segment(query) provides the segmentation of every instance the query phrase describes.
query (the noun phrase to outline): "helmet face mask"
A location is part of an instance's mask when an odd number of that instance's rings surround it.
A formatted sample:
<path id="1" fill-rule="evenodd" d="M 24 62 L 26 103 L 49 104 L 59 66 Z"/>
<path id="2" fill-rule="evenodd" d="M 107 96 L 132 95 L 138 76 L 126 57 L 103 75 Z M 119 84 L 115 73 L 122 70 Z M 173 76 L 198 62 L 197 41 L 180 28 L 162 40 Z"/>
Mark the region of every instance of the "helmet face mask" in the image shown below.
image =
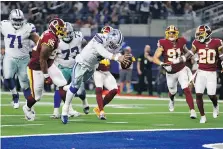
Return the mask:
<path id="1" fill-rule="evenodd" d="M 119 31 L 121 30 L 115 29 L 114 29 L 108 33 L 107 41 L 106 45 L 106 49 L 107 48 L 109 52 L 114 53 L 115 53 L 119 52 L 122 46 L 122 45 L 124 38 L 121 32 Z"/>
<path id="2" fill-rule="evenodd" d="M 209 26 L 206 25 L 203 25 L 199 26 L 196 30 L 195 35 L 195 39 L 202 43 L 209 39 L 212 33 L 212 32 Z"/>
<path id="3" fill-rule="evenodd" d="M 20 29 L 23 25 L 25 21 L 24 15 L 22 11 L 18 9 L 14 9 L 10 12 L 9 19 L 11 21 L 12 25 L 16 30 Z"/>
<path id="4" fill-rule="evenodd" d="M 51 30 L 57 37 L 61 39 L 61 38 L 66 37 L 67 33 L 67 31 L 65 23 L 62 19 L 58 18 L 55 18 L 51 20 L 49 24 L 49 30 Z"/>
<path id="5" fill-rule="evenodd" d="M 174 41 L 178 39 L 179 32 L 177 28 L 175 26 L 171 25 L 169 26 L 168 26 L 165 32 L 166 38 L 167 39 L 171 41 Z"/>
<path id="6" fill-rule="evenodd" d="M 71 42 L 74 36 L 74 31 L 72 25 L 68 22 L 64 23 L 66 24 L 67 33 L 63 38 L 62 37 L 63 41 L 70 43 L 68 42 Z"/>

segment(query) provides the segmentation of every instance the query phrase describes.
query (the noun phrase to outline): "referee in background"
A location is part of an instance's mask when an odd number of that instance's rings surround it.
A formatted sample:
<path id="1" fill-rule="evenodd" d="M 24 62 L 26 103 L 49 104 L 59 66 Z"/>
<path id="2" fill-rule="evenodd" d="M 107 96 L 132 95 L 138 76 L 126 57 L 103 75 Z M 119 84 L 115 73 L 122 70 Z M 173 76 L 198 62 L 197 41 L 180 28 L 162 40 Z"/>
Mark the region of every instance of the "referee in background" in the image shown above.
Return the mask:
<path id="1" fill-rule="evenodd" d="M 148 45 L 146 45 L 144 49 L 144 53 L 142 55 L 141 54 L 137 60 L 137 70 L 139 78 L 138 89 L 138 95 L 141 95 L 144 89 L 144 80 L 145 76 L 147 79 L 147 83 L 148 81 L 147 87 L 149 95 L 153 96 L 153 92 L 152 77 L 152 65 L 153 59 L 150 53 L 150 46 Z"/>

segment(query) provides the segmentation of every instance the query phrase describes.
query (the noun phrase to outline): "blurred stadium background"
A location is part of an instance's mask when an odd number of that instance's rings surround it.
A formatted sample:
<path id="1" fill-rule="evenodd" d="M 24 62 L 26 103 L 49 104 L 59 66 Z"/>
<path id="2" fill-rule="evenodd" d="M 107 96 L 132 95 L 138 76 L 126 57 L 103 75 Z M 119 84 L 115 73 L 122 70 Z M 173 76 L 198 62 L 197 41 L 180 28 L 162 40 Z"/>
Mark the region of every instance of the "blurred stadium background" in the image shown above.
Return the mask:
<path id="1" fill-rule="evenodd" d="M 188 47 L 191 48 L 191 43 L 194 37 L 194 32 L 196 27 L 201 24 L 209 24 L 213 30 L 213 36 L 216 37 L 223 38 L 223 2 L 204 1 L 192 2 L 169 2 L 133 1 L 101 2 L 97 1 L 71 2 L 56 1 L 44 2 L 39 1 L 28 2 L 24 1 L 18 2 L 1 2 L 1 20 L 8 19 L 9 14 L 12 9 L 18 8 L 23 11 L 28 22 L 35 24 L 38 33 L 40 34 L 47 29 L 47 22 L 53 17 L 58 16 L 71 23 L 72 23 L 75 30 L 81 30 L 87 40 L 88 39 L 100 30 L 105 25 L 109 25 L 115 28 L 119 28 L 125 37 L 125 45 L 122 47 L 131 46 L 133 55 L 137 58 L 143 52 L 145 45 L 151 45 L 151 54 L 153 55 L 157 44 L 157 40 L 164 37 L 164 31 L 167 26 L 172 24 L 177 26 L 180 30 L 180 34 L 184 36 L 188 41 Z M 159 76 L 159 66 L 153 65 L 152 67 L 154 91 L 157 90 L 157 76 Z M 135 62 L 133 69 L 133 74 L 132 79 L 133 89 L 137 88 L 138 77 Z M 119 73 L 119 67 L 116 62 L 112 62 L 111 71 L 117 77 Z M 220 91 L 220 85 L 223 81 L 222 76 L 219 72 L 218 87 L 218 94 Z M 91 82 L 86 85 L 88 89 L 92 89 L 93 83 Z M 1 39 L 1 48 L 4 49 L 3 37 Z M 161 92 L 168 91 L 164 87 Z M 46 87 L 47 92 L 51 90 Z M 165 85 L 165 76 L 163 82 Z M 223 92 L 222 88 L 220 92 Z M 220 71 L 220 64 L 219 69 Z"/>

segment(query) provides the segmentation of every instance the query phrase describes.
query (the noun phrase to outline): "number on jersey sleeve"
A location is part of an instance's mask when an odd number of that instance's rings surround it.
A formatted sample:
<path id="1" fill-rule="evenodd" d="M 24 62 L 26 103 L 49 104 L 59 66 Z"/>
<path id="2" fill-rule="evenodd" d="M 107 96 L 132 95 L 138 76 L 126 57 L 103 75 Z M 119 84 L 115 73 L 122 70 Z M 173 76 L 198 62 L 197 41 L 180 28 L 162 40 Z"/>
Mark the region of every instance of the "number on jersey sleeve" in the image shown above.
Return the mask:
<path id="1" fill-rule="evenodd" d="M 10 48 L 14 48 L 14 46 L 15 48 L 14 43 L 17 37 L 18 43 L 18 48 L 22 48 L 22 41 L 21 36 L 11 35 L 13 34 L 8 34 L 7 38 L 8 37 L 10 40 L 11 38 L 10 46 L 9 44 Z"/>
<path id="2" fill-rule="evenodd" d="M 216 51 L 213 49 L 206 50 L 204 49 L 200 49 L 198 55 L 199 53 L 199 63 L 206 64 L 213 64 L 217 61 L 215 59 L 216 55 Z"/>

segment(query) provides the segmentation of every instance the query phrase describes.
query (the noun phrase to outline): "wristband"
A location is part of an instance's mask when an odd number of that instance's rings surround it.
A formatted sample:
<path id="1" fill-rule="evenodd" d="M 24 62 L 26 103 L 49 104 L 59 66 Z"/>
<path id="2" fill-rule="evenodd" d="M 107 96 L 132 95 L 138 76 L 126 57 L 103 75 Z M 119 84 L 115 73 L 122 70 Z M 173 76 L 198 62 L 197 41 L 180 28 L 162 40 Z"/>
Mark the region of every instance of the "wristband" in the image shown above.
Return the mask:
<path id="1" fill-rule="evenodd" d="M 49 74 L 43 74 L 44 78 L 48 78 L 49 76 Z"/>
<path id="2" fill-rule="evenodd" d="M 117 55 L 113 55 L 114 60 L 117 61 L 118 61 L 119 56 Z"/>
<path id="3" fill-rule="evenodd" d="M 160 62 L 159 66 L 160 64 L 160 66 L 164 64 L 163 62 Z"/>

